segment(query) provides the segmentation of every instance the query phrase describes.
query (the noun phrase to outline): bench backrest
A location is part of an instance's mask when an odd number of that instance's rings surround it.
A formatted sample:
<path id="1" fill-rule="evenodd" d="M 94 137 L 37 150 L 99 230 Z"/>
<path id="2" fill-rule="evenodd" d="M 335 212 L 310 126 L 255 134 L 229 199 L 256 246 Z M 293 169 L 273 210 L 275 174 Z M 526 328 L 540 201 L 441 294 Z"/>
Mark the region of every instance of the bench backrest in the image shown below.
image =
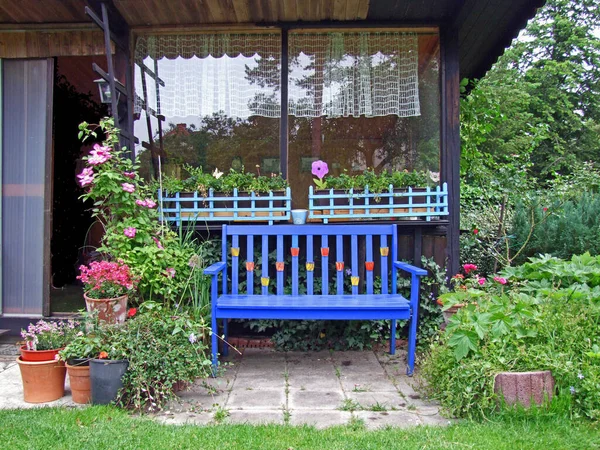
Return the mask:
<path id="1" fill-rule="evenodd" d="M 377 290 L 384 294 L 396 292 L 396 271 L 391 263 L 397 260 L 397 228 L 395 224 L 370 224 L 340 225 L 307 224 L 297 225 L 258 226 L 254 225 L 223 225 L 222 261 L 232 260 L 228 268 L 231 290 L 227 286 L 228 276 L 223 276 L 223 292 L 235 294 L 268 294 L 275 274 L 275 293 L 283 295 L 287 276 L 292 295 L 299 295 L 303 290 L 307 294 L 339 295 L 344 294 L 344 284 L 350 280 L 352 295 L 359 295 L 359 287 L 363 287 L 363 294 L 374 294 L 375 273 L 381 276 L 381 287 Z M 255 290 L 255 272 L 260 272 L 260 288 Z M 305 289 L 300 286 L 299 273 L 306 274 Z M 268 256 L 274 252 L 276 256 L 275 264 Z M 239 285 L 246 280 L 246 286 L 242 293 Z M 255 261 L 255 249 L 258 256 Z"/>

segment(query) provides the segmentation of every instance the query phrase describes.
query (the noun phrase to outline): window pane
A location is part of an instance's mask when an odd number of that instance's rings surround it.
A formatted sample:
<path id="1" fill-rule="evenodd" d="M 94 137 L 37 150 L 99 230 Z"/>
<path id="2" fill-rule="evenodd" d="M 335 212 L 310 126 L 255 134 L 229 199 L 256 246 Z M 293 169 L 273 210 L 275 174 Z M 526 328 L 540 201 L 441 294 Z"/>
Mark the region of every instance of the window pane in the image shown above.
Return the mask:
<path id="1" fill-rule="evenodd" d="M 312 183 L 311 162 L 320 159 L 328 163 L 331 175 L 339 175 L 344 171 L 357 174 L 370 167 L 377 172 L 395 169 L 439 171 L 440 152 L 439 57 L 439 38 L 437 34 L 418 34 L 414 44 L 419 55 L 414 66 L 417 74 L 418 107 L 414 107 L 414 98 L 410 111 L 406 113 L 400 102 L 396 114 L 378 115 L 377 111 L 385 111 L 385 105 L 379 109 L 375 108 L 374 103 L 385 104 L 386 100 L 378 97 L 380 92 L 389 92 L 392 102 L 396 101 L 394 90 L 402 89 L 402 85 L 386 90 L 375 85 L 382 80 L 371 73 L 366 77 L 352 73 L 347 66 L 365 64 L 364 47 L 348 45 L 347 40 L 343 52 L 336 52 L 328 48 L 318 48 L 317 43 L 332 46 L 332 40 L 304 40 L 310 44 L 306 49 L 296 48 L 290 55 L 290 92 L 299 85 L 311 87 L 305 90 L 313 103 L 315 97 L 323 103 L 339 101 L 336 96 L 349 96 L 348 92 L 353 92 L 355 103 L 373 102 L 371 110 L 348 108 L 353 115 L 346 117 L 321 116 L 317 117 L 305 117 L 289 116 L 289 153 L 288 172 L 294 198 L 294 207 L 306 207 L 308 188 Z M 392 54 L 388 44 L 384 42 L 385 48 L 367 47 L 367 64 L 375 66 L 385 60 L 384 56 Z M 399 60 L 391 61 L 386 70 L 394 70 L 401 66 L 410 67 Z M 352 79 L 353 87 L 339 88 L 348 79 Z M 363 93 L 371 91 L 371 99 Z M 314 79 L 321 79 L 321 88 Z M 331 88 L 331 84 L 337 84 L 337 88 Z M 362 83 L 363 89 L 358 88 Z"/>
<path id="2" fill-rule="evenodd" d="M 137 121 L 135 131 L 140 140 L 151 143 L 152 151 L 139 147 L 143 176 L 150 177 L 157 172 L 159 155 L 164 173 L 180 177 L 188 176 L 182 166 L 188 164 L 211 172 L 216 168 L 223 172 L 232 169 L 268 173 L 280 171 L 279 149 L 280 83 L 280 35 L 276 33 L 263 34 L 212 34 L 140 37 L 136 45 L 136 104 L 141 120 Z M 163 115 L 166 120 L 162 124 L 162 149 L 157 115 Z"/>

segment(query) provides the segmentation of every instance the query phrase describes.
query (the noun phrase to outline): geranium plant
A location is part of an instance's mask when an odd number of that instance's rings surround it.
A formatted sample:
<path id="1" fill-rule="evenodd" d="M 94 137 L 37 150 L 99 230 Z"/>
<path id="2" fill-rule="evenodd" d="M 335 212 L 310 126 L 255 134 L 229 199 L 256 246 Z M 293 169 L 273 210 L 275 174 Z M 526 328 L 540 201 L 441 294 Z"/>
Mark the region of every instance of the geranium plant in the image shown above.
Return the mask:
<path id="1" fill-rule="evenodd" d="M 477 299 L 483 296 L 490 291 L 502 293 L 507 282 L 506 278 L 499 276 L 493 276 L 490 280 L 479 275 L 478 270 L 478 266 L 474 264 L 469 263 L 462 265 L 462 271 L 451 278 L 451 282 L 453 291 L 442 294 L 439 298 L 438 303 L 443 306 L 443 310 L 447 310 L 454 306 L 463 306 L 467 304 L 477 303 Z"/>
<path id="2" fill-rule="evenodd" d="M 76 278 L 83 282 L 85 292 L 88 297 L 96 299 L 109 298 L 116 298 L 132 292 L 135 288 L 139 279 L 132 274 L 129 266 L 121 262 L 96 261 L 87 266 L 84 265 L 80 266 L 80 275 Z"/>
<path id="3" fill-rule="evenodd" d="M 35 324 L 30 324 L 26 330 L 22 329 L 21 335 L 25 342 L 26 350 L 52 350 L 62 348 L 79 332 L 79 323 L 72 320 L 52 322 L 40 320 Z"/>

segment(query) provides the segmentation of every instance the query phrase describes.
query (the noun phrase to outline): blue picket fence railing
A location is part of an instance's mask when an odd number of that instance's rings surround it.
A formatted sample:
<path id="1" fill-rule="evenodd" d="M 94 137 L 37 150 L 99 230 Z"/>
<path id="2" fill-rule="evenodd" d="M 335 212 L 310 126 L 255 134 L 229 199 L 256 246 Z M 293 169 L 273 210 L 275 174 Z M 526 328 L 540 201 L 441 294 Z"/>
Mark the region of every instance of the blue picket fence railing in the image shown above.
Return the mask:
<path id="1" fill-rule="evenodd" d="M 370 193 L 367 185 L 363 191 L 355 193 L 353 189 L 337 194 L 332 188 L 325 194 L 315 192 L 313 186 L 309 186 L 309 220 L 322 220 L 325 224 L 331 219 L 339 220 L 358 219 L 364 219 L 421 218 L 427 221 L 448 215 L 448 195 L 447 184 L 433 188 L 408 188 L 402 192 L 394 192 L 394 188 L 390 184 L 388 191 L 377 193 Z"/>
<path id="2" fill-rule="evenodd" d="M 254 192 L 240 193 L 235 188 L 231 195 L 216 193 L 211 188 L 206 197 L 196 192 L 183 194 L 179 192 L 171 193 L 158 191 L 159 209 L 159 217 L 161 221 L 172 223 L 179 225 L 184 222 L 227 222 L 231 221 L 250 222 L 268 222 L 270 226 L 275 222 L 282 221 L 286 222 L 290 220 L 291 202 L 291 191 L 289 187 L 283 192 L 270 192 L 266 194 L 258 194 Z"/>

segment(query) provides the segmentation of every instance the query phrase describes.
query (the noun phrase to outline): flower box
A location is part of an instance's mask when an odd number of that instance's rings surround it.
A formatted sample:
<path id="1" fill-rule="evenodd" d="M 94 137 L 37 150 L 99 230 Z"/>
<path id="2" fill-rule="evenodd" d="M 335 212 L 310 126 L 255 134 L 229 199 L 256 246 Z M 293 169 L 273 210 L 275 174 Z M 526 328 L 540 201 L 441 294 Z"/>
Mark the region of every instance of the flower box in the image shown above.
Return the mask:
<path id="1" fill-rule="evenodd" d="M 390 186 L 388 190 L 378 193 L 370 193 L 367 185 L 363 190 L 341 190 L 337 189 L 319 190 L 309 187 L 309 221 L 322 220 L 325 224 L 330 221 L 366 220 L 420 219 L 430 221 L 448 215 L 448 198 L 447 183 L 436 187 L 396 189 Z"/>
<path id="2" fill-rule="evenodd" d="M 289 221 L 291 209 L 291 191 L 289 187 L 281 191 L 271 191 L 267 193 L 239 192 L 235 188 L 232 193 L 214 192 L 211 188 L 205 196 L 197 192 L 176 192 L 171 194 L 167 192 L 158 191 L 159 205 L 159 214 L 161 220 L 178 225 L 184 222 L 221 222 L 236 221 L 267 222 L 271 224 L 277 221 Z"/>

